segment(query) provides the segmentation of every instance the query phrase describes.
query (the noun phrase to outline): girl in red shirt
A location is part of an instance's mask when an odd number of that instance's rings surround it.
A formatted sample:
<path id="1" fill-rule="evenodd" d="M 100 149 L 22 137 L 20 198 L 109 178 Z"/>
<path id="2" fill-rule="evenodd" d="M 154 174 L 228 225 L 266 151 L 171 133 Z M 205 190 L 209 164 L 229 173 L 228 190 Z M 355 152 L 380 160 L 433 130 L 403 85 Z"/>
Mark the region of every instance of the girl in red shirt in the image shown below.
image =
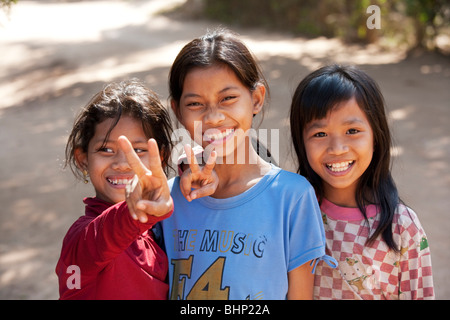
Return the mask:
<path id="1" fill-rule="evenodd" d="M 172 146 L 171 137 L 172 129 L 169 115 L 154 93 L 137 80 L 110 84 L 92 98 L 76 119 L 66 147 L 67 162 L 76 176 L 92 182 L 96 195 L 91 198 L 85 198 L 86 213 L 72 225 L 64 239 L 60 258 L 56 267 L 59 283 L 60 299 L 166 299 L 168 291 L 167 276 L 168 264 L 166 254 L 157 244 L 152 228 L 158 222 L 170 216 L 174 209 L 166 177 Z"/>

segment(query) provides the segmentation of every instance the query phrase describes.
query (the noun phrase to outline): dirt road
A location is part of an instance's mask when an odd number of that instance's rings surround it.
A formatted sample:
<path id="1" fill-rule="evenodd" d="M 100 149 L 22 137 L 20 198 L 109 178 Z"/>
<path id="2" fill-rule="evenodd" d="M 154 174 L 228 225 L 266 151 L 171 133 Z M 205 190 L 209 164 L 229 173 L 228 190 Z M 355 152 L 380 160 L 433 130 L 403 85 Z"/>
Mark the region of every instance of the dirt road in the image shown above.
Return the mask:
<path id="1" fill-rule="evenodd" d="M 76 182 L 69 170 L 63 170 L 64 147 L 75 113 L 108 81 L 134 77 L 142 79 L 166 101 L 167 97 L 167 75 L 171 63 L 183 45 L 218 24 L 205 21 L 185 21 L 156 14 L 160 9 L 183 1 L 154 0 L 142 1 L 20 1 L 13 8 L 9 19 L 0 14 L 0 194 L 0 299 L 58 299 L 58 288 L 54 268 L 59 255 L 62 240 L 68 228 L 83 212 L 82 197 L 92 195 L 91 186 Z M 279 162 L 284 169 L 293 170 L 287 118 L 292 93 L 299 80 L 311 70 L 326 63 L 334 62 L 358 64 L 378 81 L 385 95 L 396 141 L 394 171 L 398 186 L 405 201 L 417 212 L 428 235 L 431 249 L 437 298 L 450 300 L 450 280 L 448 268 L 450 252 L 445 246 L 449 242 L 450 174 L 447 166 L 450 160 L 450 59 L 431 54 L 420 55 L 406 59 L 402 52 L 384 52 L 375 47 L 348 46 L 335 39 L 305 39 L 260 30 L 234 29 L 240 34 L 261 62 L 271 90 L 271 99 L 261 128 L 280 129 Z"/>

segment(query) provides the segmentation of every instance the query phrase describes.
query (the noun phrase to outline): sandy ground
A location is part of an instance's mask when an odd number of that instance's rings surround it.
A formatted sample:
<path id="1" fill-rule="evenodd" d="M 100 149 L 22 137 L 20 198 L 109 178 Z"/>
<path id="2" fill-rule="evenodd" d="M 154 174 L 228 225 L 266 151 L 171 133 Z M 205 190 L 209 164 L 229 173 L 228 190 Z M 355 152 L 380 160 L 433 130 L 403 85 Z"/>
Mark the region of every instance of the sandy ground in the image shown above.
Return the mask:
<path id="1" fill-rule="evenodd" d="M 184 0 L 112 1 L 20 1 L 13 8 L 9 18 L 0 13 L 0 244 L 0 299 L 58 299 L 57 279 L 54 270 L 64 235 L 75 219 L 83 214 L 82 197 L 92 195 L 91 186 L 76 182 L 70 171 L 62 169 L 65 143 L 76 111 L 109 81 L 135 77 L 145 80 L 167 102 L 167 76 L 170 65 L 178 52 L 185 43 L 218 24 L 205 21 L 189 21 L 155 14 L 162 8 L 179 3 Z M 428 235 L 432 253 L 436 294 L 439 299 L 450 299 L 450 274 L 448 270 L 450 251 L 444 245 L 449 242 L 450 174 L 448 168 L 450 157 L 450 59 L 432 54 L 424 54 L 406 58 L 402 52 L 384 52 L 373 46 L 348 46 L 335 39 L 306 39 L 254 29 L 233 29 L 239 32 L 260 61 L 271 88 L 271 99 L 261 128 L 280 129 L 279 162 L 284 169 L 293 170 L 287 117 L 292 93 L 299 80 L 311 70 L 326 63 L 335 62 L 358 64 L 378 81 L 385 95 L 396 140 L 394 174 L 403 198 L 418 214 Z"/>

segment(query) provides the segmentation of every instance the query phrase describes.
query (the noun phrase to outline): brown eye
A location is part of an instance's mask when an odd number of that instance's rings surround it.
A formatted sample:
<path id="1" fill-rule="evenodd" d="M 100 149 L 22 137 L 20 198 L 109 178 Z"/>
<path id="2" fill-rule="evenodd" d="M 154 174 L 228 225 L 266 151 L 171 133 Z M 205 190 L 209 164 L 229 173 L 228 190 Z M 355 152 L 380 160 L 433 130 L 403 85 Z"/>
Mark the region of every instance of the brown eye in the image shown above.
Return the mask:
<path id="1" fill-rule="evenodd" d="M 356 129 L 349 129 L 347 132 L 347 134 L 355 134 L 361 131 L 358 130 Z"/>
<path id="2" fill-rule="evenodd" d="M 326 135 L 327 134 L 323 132 L 320 132 L 316 133 L 312 136 L 317 137 L 325 137 Z"/>

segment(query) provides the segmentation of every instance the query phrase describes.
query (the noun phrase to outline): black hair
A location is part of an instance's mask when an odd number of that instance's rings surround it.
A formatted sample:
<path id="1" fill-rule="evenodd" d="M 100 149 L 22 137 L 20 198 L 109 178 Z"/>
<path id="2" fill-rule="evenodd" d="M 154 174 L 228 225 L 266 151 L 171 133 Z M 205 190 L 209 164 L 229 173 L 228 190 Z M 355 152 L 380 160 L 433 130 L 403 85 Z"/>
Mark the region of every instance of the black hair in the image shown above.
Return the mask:
<path id="1" fill-rule="evenodd" d="M 169 91 L 171 99 L 176 103 L 177 110 L 179 107 L 179 103 L 183 90 L 184 81 L 188 73 L 195 68 L 204 68 L 216 65 L 224 65 L 230 68 L 236 75 L 245 87 L 252 91 L 259 85 L 264 85 L 268 93 L 269 87 L 255 58 L 244 43 L 238 38 L 236 34 L 228 30 L 219 28 L 211 32 L 207 32 L 204 36 L 194 39 L 184 46 L 177 56 L 171 68 L 169 75 Z"/>
<path id="2" fill-rule="evenodd" d="M 356 191 L 355 199 L 359 208 L 367 221 L 365 206 L 372 203 L 377 205 L 380 209 L 380 220 L 376 229 L 368 239 L 368 243 L 372 243 L 380 233 L 389 248 L 399 251 L 393 239 L 392 228 L 393 217 L 400 200 L 397 189 L 391 174 L 391 154 L 392 140 L 386 115 L 384 98 L 376 82 L 363 71 L 353 66 L 330 65 L 321 68 L 307 75 L 298 85 L 293 97 L 290 112 L 290 124 L 293 143 L 298 160 L 298 167 L 297 172 L 306 177 L 313 186 L 320 201 L 323 197 L 323 187 L 321 179 L 318 174 L 314 172 L 308 162 L 305 147 L 303 134 L 305 126 L 312 120 L 325 118 L 328 113 L 341 103 L 354 97 L 361 109 L 366 115 L 373 132 L 374 142 L 374 150 L 372 160 L 369 166 L 360 178 Z"/>
<path id="3" fill-rule="evenodd" d="M 105 138 L 104 144 L 108 139 L 109 135 L 124 114 L 140 121 L 147 138 L 154 138 L 157 142 L 162 158 L 162 165 L 167 174 L 170 167 L 169 163 L 172 147 L 171 135 L 172 129 L 169 113 L 161 103 L 156 93 L 144 86 L 144 84 L 137 79 L 132 79 L 119 82 L 114 82 L 105 86 L 103 90 L 97 93 L 79 113 L 74 122 L 72 130 L 69 136 L 65 151 L 66 157 L 66 167 L 68 164 L 76 177 L 81 178 L 82 174 L 75 159 L 75 150 L 80 148 L 83 152 L 87 152 L 89 143 L 95 133 L 96 125 L 110 118 L 114 120 Z"/>

